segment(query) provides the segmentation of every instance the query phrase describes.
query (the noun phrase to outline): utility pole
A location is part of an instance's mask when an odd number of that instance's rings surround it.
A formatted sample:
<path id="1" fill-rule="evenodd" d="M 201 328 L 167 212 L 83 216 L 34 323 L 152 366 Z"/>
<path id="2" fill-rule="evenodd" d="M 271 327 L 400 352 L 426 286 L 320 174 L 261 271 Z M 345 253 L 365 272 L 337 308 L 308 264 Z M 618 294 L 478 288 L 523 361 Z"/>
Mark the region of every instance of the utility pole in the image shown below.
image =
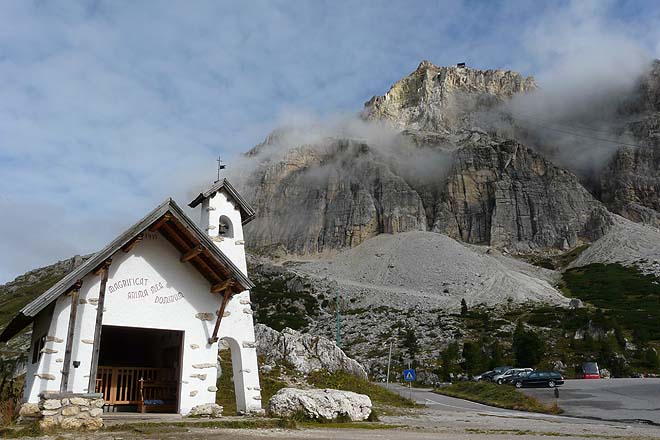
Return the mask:
<path id="1" fill-rule="evenodd" d="M 339 302 L 340 300 L 340 293 L 338 285 L 336 287 L 336 344 L 339 348 L 340 347 L 341 341 L 341 315 Z"/>
<path id="2" fill-rule="evenodd" d="M 390 340 L 390 344 L 388 360 L 387 371 L 387 375 L 386 388 L 389 388 L 390 370 L 391 360 L 392 350 L 392 346 L 393 342 L 394 341 Z"/>

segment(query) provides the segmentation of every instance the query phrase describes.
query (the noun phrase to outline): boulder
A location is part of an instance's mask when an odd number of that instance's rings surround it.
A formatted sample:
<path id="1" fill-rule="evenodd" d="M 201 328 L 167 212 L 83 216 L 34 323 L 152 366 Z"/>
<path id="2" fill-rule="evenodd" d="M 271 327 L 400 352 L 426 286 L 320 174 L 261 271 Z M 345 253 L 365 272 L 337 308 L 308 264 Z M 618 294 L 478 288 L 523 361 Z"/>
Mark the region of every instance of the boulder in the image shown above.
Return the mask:
<path id="1" fill-rule="evenodd" d="M 370 398 L 366 395 L 352 392 L 332 389 L 318 389 L 304 390 L 292 388 L 282 388 L 270 400 L 268 404 L 268 413 L 273 416 L 282 417 L 289 417 L 302 412 L 306 417 L 316 420 L 332 420 L 342 417 L 346 417 L 353 421 L 362 421 L 367 419 L 371 413 L 372 405 Z"/>
<path id="2" fill-rule="evenodd" d="M 334 342 L 322 337 L 306 334 L 287 328 L 280 332 L 262 324 L 255 324 L 255 332 L 258 354 L 265 357 L 268 362 L 280 363 L 285 362 L 303 374 L 307 374 L 313 371 L 320 370 L 333 372 L 338 371 L 343 371 L 366 380 L 367 374 L 364 368 L 356 361 L 345 354 Z"/>
<path id="3" fill-rule="evenodd" d="M 579 299 L 578 298 L 574 298 L 570 300 L 569 304 L 569 308 L 572 309 L 576 309 L 583 308 L 584 306 L 583 302 Z"/>
<path id="4" fill-rule="evenodd" d="M 188 415 L 190 417 L 204 417 L 217 418 L 222 417 L 223 407 L 214 403 L 208 403 L 206 404 L 198 405 L 192 408 Z"/>

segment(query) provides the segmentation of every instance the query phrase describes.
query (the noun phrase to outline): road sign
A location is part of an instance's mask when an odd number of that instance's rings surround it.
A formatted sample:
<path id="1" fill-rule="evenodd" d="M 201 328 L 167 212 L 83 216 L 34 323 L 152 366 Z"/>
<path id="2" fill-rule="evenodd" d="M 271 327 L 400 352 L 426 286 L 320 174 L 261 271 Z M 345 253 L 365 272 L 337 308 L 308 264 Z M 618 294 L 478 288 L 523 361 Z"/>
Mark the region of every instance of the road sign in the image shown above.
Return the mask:
<path id="1" fill-rule="evenodd" d="M 416 380 L 416 376 L 415 371 L 414 369 L 407 369 L 403 371 L 404 381 L 411 382 Z"/>

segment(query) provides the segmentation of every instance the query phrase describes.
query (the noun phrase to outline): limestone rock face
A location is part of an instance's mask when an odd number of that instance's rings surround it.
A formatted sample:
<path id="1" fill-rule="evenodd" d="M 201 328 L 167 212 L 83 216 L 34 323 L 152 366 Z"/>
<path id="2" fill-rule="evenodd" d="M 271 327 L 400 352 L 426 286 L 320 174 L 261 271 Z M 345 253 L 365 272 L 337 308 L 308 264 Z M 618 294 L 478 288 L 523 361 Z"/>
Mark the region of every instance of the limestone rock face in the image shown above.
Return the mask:
<path id="1" fill-rule="evenodd" d="M 413 73 L 394 84 L 384 96 L 374 97 L 366 103 L 363 115 L 364 119 L 384 121 L 399 129 L 412 129 L 436 132 L 453 132 L 459 129 L 474 126 L 472 116 L 474 112 L 492 107 L 517 94 L 528 92 L 538 88 L 532 77 L 524 77 L 516 72 L 500 70 L 478 70 L 469 68 L 447 67 L 438 67 L 424 60 Z"/>
<path id="2" fill-rule="evenodd" d="M 523 145 L 511 140 L 501 141 L 495 140 L 485 145 L 471 143 L 456 151 L 447 181 L 436 204 L 428 206 L 434 213 L 432 229 L 468 243 L 483 244 L 525 252 L 550 248 L 567 250 L 585 241 L 590 242 L 602 236 L 611 224 L 610 216 L 605 207 L 582 186 L 576 176 L 569 172 L 557 167 Z"/>
<path id="3" fill-rule="evenodd" d="M 280 332 L 262 324 L 255 324 L 255 333 L 257 344 L 257 353 L 265 357 L 267 361 L 277 363 L 286 362 L 297 370 L 305 374 L 318 370 L 322 370 L 331 372 L 338 371 L 344 371 L 366 380 L 367 376 L 365 369 L 356 361 L 347 356 L 334 342 L 322 337 L 303 333 L 287 328 Z"/>
<path id="4" fill-rule="evenodd" d="M 304 146 L 290 151 L 283 157 L 258 169 L 245 187 L 246 195 L 259 214 L 246 228 L 247 245 L 253 248 L 265 248 L 283 243 L 287 251 L 299 254 L 316 253 L 346 247 L 352 247 L 377 234 L 426 229 L 426 214 L 420 197 L 403 178 L 396 174 L 364 143 L 351 140 L 330 140 L 324 144 L 316 146 Z"/>
<path id="5" fill-rule="evenodd" d="M 321 389 L 303 390 L 292 388 L 282 388 L 270 400 L 268 404 L 268 413 L 274 416 L 283 417 L 289 417 L 300 411 L 304 412 L 309 418 L 314 419 L 334 420 L 341 416 L 347 417 L 352 421 L 362 421 L 367 419 L 371 412 L 372 404 L 370 398 L 366 395 L 331 389 Z"/>
<path id="6" fill-rule="evenodd" d="M 417 152 L 422 156 L 432 154 L 438 162 L 438 169 L 421 178 L 412 170 L 404 168 L 383 153 L 378 147 L 352 141 L 333 141 L 322 150 L 320 146 L 307 146 L 290 152 L 283 158 L 257 169 L 246 187 L 249 199 L 259 214 L 247 227 L 248 245 L 253 249 L 266 249 L 281 245 L 288 253 L 303 255 L 354 247 L 378 234 L 428 230 L 445 234 L 467 243 L 484 244 L 521 252 L 551 249 L 566 250 L 584 242 L 591 242 L 604 234 L 610 223 L 607 209 L 583 187 L 575 175 L 558 167 L 518 142 L 497 138 L 477 129 L 450 136 L 420 137 L 420 133 L 408 131 L 399 140 L 403 145 L 412 139 L 420 143 Z"/>
<path id="7" fill-rule="evenodd" d="M 616 129 L 638 146 L 621 146 L 607 166 L 600 174 L 597 189 L 601 194 L 601 198 L 611 210 L 633 221 L 660 226 L 660 153 L 660 60 L 655 60 L 646 75 L 642 77 L 635 92 L 620 109 L 617 118 L 628 122 Z M 614 120 L 611 125 L 617 126 Z"/>

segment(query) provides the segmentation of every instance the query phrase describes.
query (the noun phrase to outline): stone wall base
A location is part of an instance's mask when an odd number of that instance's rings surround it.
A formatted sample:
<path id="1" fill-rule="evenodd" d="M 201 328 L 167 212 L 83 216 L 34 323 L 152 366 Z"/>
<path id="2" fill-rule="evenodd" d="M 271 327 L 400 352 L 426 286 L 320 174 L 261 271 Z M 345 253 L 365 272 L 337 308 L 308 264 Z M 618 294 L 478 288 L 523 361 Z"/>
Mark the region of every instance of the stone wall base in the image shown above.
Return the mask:
<path id="1" fill-rule="evenodd" d="M 42 429 L 46 430 L 59 427 L 65 429 L 80 429 L 82 428 L 92 430 L 100 429 L 103 425 L 102 415 L 104 402 L 102 394 L 92 393 L 67 393 L 45 392 L 39 395 L 40 399 L 38 406 L 40 414 L 39 425 Z"/>

